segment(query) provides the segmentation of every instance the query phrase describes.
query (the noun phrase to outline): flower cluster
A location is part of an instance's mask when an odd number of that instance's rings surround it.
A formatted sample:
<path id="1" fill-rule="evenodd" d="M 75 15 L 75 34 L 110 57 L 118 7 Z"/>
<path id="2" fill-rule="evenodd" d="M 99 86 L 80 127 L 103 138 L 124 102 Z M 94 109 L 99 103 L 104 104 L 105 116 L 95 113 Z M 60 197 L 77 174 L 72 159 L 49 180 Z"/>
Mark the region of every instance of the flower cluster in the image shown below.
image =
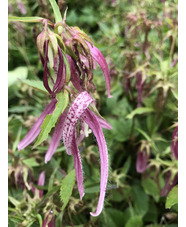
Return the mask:
<path id="1" fill-rule="evenodd" d="M 45 126 L 44 122 L 49 124 L 50 120 L 54 122 L 50 129 L 55 126 L 54 132 L 52 136 L 48 150 L 45 156 L 45 163 L 50 161 L 59 144 L 61 139 L 63 140 L 67 154 L 73 156 L 79 193 L 81 200 L 84 194 L 83 181 L 83 175 L 80 151 L 78 149 L 78 145 L 87 134 L 88 126 L 96 137 L 99 148 L 101 164 L 101 170 L 100 193 L 97 209 L 95 213 L 91 213 L 92 216 L 97 216 L 102 212 L 108 176 L 108 155 L 106 142 L 101 128 L 111 129 L 110 124 L 103 119 L 99 114 L 96 108 L 96 103 L 91 95 L 96 90 L 93 80 L 93 70 L 96 66 L 97 62 L 100 66 L 104 75 L 107 87 L 108 97 L 111 97 L 110 92 L 110 78 L 108 66 L 105 59 L 100 51 L 94 46 L 92 41 L 88 35 L 76 27 L 69 27 L 65 22 L 65 16 L 63 21 L 49 26 L 48 21 L 43 18 L 43 30 L 39 35 L 37 39 L 37 46 L 41 62 L 44 68 L 43 83 L 52 100 L 46 107 L 29 132 L 20 142 L 18 146 L 19 150 L 23 149 L 34 141 L 37 136 L 41 133 Z M 54 113 L 61 104 L 61 109 L 59 114 L 54 116 Z M 59 94 L 64 97 L 65 103 L 60 103 Z M 79 123 L 81 126 L 80 134 L 76 127 Z"/>

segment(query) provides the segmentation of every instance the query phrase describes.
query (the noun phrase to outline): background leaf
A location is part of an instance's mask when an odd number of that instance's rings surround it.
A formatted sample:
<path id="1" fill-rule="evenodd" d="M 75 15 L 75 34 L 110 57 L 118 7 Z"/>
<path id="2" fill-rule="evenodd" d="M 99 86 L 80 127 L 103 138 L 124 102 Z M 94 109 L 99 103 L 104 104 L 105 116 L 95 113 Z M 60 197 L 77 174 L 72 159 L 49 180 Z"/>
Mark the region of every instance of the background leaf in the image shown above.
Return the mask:
<path id="1" fill-rule="evenodd" d="M 69 201 L 70 197 L 72 193 L 73 188 L 75 183 L 75 170 L 73 170 L 75 169 L 71 170 L 68 174 L 62 181 L 60 191 L 60 196 L 62 203 L 63 201 L 62 211 L 64 210 L 66 206 Z"/>

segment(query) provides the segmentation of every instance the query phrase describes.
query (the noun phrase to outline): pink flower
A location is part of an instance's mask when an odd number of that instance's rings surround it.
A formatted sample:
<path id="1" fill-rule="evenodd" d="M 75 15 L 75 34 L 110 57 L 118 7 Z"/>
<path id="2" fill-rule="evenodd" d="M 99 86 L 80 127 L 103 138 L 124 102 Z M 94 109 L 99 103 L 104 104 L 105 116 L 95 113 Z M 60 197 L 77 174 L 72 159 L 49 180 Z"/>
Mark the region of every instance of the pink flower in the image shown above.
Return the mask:
<path id="1" fill-rule="evenodd" d="M 150 153 L 151 147 L 150 149 L 149 144 L 144 143 L 147 141 L 145 141 L 143 142 L 142 143 L 139 150 L 138 150 L 137 154 L 136 169 L 138 173 L 142 173 L 147 169 L 149 157 L 150 157 Z"/>

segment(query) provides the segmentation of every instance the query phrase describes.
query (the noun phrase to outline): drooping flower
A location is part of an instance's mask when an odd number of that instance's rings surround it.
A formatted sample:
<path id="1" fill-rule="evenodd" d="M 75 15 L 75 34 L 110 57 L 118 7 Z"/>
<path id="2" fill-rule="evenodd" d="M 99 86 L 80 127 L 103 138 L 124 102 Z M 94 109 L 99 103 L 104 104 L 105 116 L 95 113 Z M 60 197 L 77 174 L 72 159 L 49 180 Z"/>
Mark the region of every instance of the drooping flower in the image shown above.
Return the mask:
<path id="1" fill-rule="evenodd" d="M 165 184 L 162 190 L 161 191 L 161 196 L 168 196 L 168 195 L 171 190 L 178 182 L 178 173 L 177 173 L 173 176 L 172 177 L 172 173 L 170 170 L 166 175 L 165 180 Z"/>
<path id="2" fill-rule="evenodd" d="M 100 193 L 97 209 L 95 213 L 91 213 L 92 216 L 97 216 L 102 212 L 108 176 L 108 155 L 107 148 L 102 128 L 111 129 L 110 124 L 101 118 L 96 108 L 96 103 L 91 96 L 90 93 L 96 89 L 93 80 L 93 70 L 95 67 L 95 62 L 99 64 L 103 72 L 105 78 L 108 96 L 111 97 L 110 92 L 110 76 L 108 66 L 106 61 L 99 49 L 94 46 L 92 41 L 89 36 L 77 27 L 69 27 L 65 22 L 66 16 L 64 16 L 63 21 L 52 24 L 47 19 L 42 19 L 44 26 L 43 30 L 37 38 L 37 45 L 41 62 L 44 68 L 43 81 L 44 86 L 50 95 L 52 100 L 45 109 L 29 132 L 22 141 L 18 145 L 19 150 L 23 149 L 31 143 L 39 134 L 42 135 L 45 126 L 52 118 L 52 121 L 49 127 L 50 129 L 55 126 L 54 132 L 52 136 L 48 150 L 45 156 L 45 163 L 50 161 L 62 139 L 66 148 L 66 154 L 74 156 L 74 163 L 78 188 L 81 200 L 84 194 L 82 165 L 80 153 L 78 147 L 82 140 L 89 135 L 89 133 L 93 132 L 97 140 L 99 148 L 101 163 L 101 170 Z M 65 90 L 67 99 L 64 98 L 64 108 L 58 108 L 60 103 L 58 98 L 61 93 L 63 97 Z M 52 219 L 51 213 L 45 216 L 46 226 Z M 50 131 L 48 130 L 42 139 L 39 138 L 35 145 L 36 146 L 43 141 Z M 77 123 L 80 123 L 81 129 L 79 133 L 76 128 Z M 54 31 L 51 31 L 48 26 L 49 22 Z M 91 111 L 89 108 L 91 105 Z"/>
<path id="3" fill-rule="evenodd" d="M 39 176 L 38 181 L 38 183 L 36 183 L 40 186 L 43 186 L 45 182 L 45 171 L 42 171 Z M 38 190 L 39 194 L 40 199 L 43 195 L 43 190 L 42 189 L 38 189 L 34 187 L 32 187 L 32 190 L 33 194 L 36 194 L 36 190 Z"/>
<path id="4" fill-rule="evenodd" d="M 150 151 L 151 149 L 149 143 L 147 141 L 143 141 L 137 153 L 136 169 L 138 173 L 142 173 L 147 169 L 149 157 L 150 157 Z"/>

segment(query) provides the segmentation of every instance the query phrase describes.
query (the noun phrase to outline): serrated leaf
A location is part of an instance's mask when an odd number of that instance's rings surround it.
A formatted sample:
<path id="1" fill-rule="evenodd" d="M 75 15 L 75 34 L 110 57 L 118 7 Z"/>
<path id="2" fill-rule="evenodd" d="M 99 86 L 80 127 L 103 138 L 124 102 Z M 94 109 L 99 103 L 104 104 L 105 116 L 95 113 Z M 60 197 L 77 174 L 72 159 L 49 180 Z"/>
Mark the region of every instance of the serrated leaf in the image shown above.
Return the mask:
<path id="1" fill-rule="evenodd" d="M 58 22 L 62 22 L 62 17 L 58 6 L 55 0 L 49 0 L 50 3 L 53 9 L 54 14 L 55 18 L 55 22 L 57 23 Z"/>
<path id="2" fill-rule="evenodd" d="M 55 108 L 54 112 L 52 114 L 46 115 L 46 116 L 41 126 L 41 131 L 35 144 L 34 143 L 34 148 L 39 145 L 45 140 L 48 138 L 48 135 L 53 127 L 54 127 L 60 115 L 63 113 L 67 106 L 69 102 L 69 95 L 67 91 L 65 89 L 64 93 L 58 93 L 56 96 L 56 98 L 58 101 Z"/>
<path id="3" fill-rule="evenodd" d="M 18 67 L 11 71 L 8 71 L 8 87 L 12 86 L 12 85 L 18 81 L 18 79 L 26 79 L 28 74 L 28 68 L 24 66 L 19 66 L 21 67 Z"/>
<path id="4" fill-rule="evenodd" d="M 176 204 L 178 204 L 178 185 L 176 185 L 176 186 L 172 188 L 173 189 L 169 192 L 166 202 L 165 207 L 169 209 Z"/>
<path id="5" fill-rule="evenodd" d="M 149 107 L 140 107 L 138 108 L 137 108 L 131 112 L 131 113 L 126 116 L 127 119 L 131 119 L 136 115 L 138 115 L 147 113 L 154 112 L 154 109 Z"/>
<path id="6" fill-rule="evenodd" d="M 48 93 L 43 84 L 43 82 L 38 80 L 39 81 L 35 80 L 23 79 L 21 79 L 21 83 L 22 82 L 36 89 L 46 93 L 48 94 Z"/>
<path id="7" fill-rule="evenodd" d="M 62 203 L 63 201 L 62 211 L 64 210 L 69 201 L 70 197 L 72 193 L 73 188 L 75 183 L 75 170 L 73 170 L 75 169 L 71 170 L 68 174 L 62 181 L 61 187 L 60 190 L 60 196 Z"/>
<path id="8" fill-rule="evenodd" d="M 143 180 L 142 181 L 142 186 L 144 189 L 144 190 L 146 193 L 147 194 L 152 196 L 156 202 L 158 202 L 160 197 L 160 193 L 157 185 L 152 179 L 148 178 L 147 178 Z"/>
<path id="9" fill-rule="evenodd" d="M 12 16 L 8 17 L 9 22 L 10 21 L 14 21 L 27 22 L 31 23 L 34 22 L 42 22 L 43 18 L 41 17 L 21 17 Z"/>

